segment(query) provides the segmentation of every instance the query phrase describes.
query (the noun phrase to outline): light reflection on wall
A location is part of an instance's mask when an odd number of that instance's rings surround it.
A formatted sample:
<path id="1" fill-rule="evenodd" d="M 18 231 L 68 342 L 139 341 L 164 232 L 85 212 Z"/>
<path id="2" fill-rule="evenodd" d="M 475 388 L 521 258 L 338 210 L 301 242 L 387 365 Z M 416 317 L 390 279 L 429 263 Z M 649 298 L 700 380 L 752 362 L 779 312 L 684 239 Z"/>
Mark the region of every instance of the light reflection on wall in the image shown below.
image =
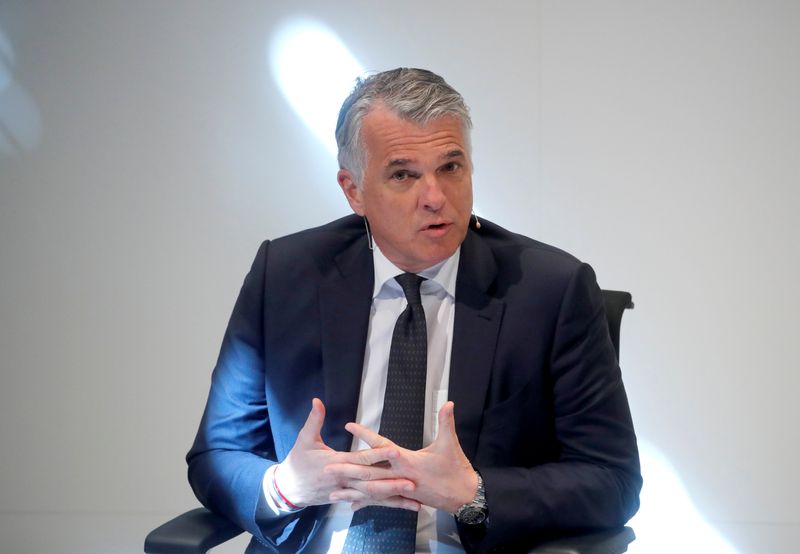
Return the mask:
<path id="1" fill-rule="evenodd" d="M 39 144 L 41 133 L 41 117 L 38 109 L 28 92 L 14 79 L 13 70 L 15 59 L 13 47 L 1 29 L 0 31 L 0 154 L 7 155 L 18 155 L 24 152 L 30 152 Z"/>
<path id="2" fill-rule="evenodd" d="M 730 545 L 705 519 L 696 508 L 675 469 L 661 452 L 646 441 L 640 441 L 640 454 L 644 484 L 641 496 L 641 507 L 639 511 L 629 523 L 637 535 L 637 539 L 629 546 L 630 554 L 673 554 L 677 553 L 728 554 L 738 554 L 737 550 Z"/>
<path id="3" fill-rule="evenodd" d="M 336 35 L 319 23 L 308 20 L 295 20 L 282 26 L 272 42 L 270 53 L 272 74 L 286 99 L 304 123 L 323 143 L 332 155 L 336 154 L 334 132 L 338 111 L 342 102 L 352 88 L 356 77 L 364 74 L 364 69 Z M 640 512 L 628 523 L 635 529 L 637 540 L 629 546 L 629 552 L 643 554 L 674 554 L 678 552 L 693 552 L 708 554 L 739 554 L 736 550 L 710 525 L 698 511 L 674 469 L 663 455 L 647 441 L 640 441 L 642 471 L 645 484 L 642 492 Z"/>
<path id="4" fill-rule="evenodd" d="M 331 154 L 335 155 L 337 150 L 334 137 L 335 125 L 340 106 L 353 87 L 356 78 L 364 74 L 364 69 L 351 53 L 332 31 L 315 21 L 297 19 L 284 24 L 274 36 L 270 49 L 271 70 L 274 78 L 288 102 L 306 125 L 323 143 Z"/>

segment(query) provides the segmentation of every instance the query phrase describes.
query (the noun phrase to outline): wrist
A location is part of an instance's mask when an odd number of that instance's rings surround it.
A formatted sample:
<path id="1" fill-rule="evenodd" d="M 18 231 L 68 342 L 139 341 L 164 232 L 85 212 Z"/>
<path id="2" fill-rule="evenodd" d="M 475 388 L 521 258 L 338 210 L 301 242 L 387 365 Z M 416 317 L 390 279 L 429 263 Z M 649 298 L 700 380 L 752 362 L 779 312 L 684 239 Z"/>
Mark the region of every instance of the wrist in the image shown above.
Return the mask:
<path id="1" fill-rule="evenodd" d="M 470 466 L 467 481 L 468 485 L 463 489 L 463 493 L 456 499 L 457 503 L 451 513 L 455 514 L 463 505 L 471 503 L 475 498 L 477 494 L 479 485 L 479 476 L 476 470 Z"/>
<path id="2" fill-rule="evenodd" d="M 267 483 L 273 500 L 280 509 L 285 512 L 292 512 L 299 511 L 303 507 L 291 501 L 286 495 L 283 488 L 278 484 L 278 472 L 282 464 L 275 464 L 268 475 Z"/>

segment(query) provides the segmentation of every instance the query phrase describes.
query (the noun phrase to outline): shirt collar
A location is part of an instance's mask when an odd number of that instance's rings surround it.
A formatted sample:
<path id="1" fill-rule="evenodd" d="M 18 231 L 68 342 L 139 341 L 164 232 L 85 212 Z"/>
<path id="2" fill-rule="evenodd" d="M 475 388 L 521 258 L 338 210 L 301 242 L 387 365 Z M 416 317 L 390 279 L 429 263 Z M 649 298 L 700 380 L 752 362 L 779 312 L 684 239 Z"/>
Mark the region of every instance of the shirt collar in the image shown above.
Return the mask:
<path id="1" fill-rule="evenodd" d="M 456 279 L 460 254 L 460 247 L 450 257 L 418 273 L 422 277 L 428 280 L 422 284 L 423 288 L 427 288 L 432 285 L 443 289 L 450 297 L 455 298 Z M 402 294 L 402 288 L 393 278 L 405 272 L 393 264 L 382 252 L 375 242 L 373 251 L 374 281 L 373 300 L 377 297 L 386 286 Z"/>

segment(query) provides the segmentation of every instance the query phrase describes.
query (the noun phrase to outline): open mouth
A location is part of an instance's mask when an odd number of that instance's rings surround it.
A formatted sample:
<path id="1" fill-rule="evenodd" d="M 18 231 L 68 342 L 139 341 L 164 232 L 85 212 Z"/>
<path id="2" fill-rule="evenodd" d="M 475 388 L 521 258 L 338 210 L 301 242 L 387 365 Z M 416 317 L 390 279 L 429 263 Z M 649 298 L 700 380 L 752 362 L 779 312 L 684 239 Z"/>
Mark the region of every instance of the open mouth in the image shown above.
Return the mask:
<path id="1" fill-rule="evenodd" d="M 441 223 L 437 223 L 431 224 L 423 228 L 422 231 L 431 236 L 437 237 L 446 234 L 451 224 L 446 222 Z"/>

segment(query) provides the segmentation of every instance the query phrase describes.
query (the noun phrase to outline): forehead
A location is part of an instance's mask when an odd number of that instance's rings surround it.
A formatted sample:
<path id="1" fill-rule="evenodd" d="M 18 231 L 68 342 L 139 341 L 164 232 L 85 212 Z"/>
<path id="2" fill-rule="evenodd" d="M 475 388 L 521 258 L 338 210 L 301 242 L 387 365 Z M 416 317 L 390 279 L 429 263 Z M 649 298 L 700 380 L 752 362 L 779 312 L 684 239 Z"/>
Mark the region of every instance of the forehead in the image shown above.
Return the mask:
<path id="1" fill-rule="evenodd" d="M 468 157 L 466 138 L 462 123 L 457 117 L 448 115 L 430 121 L 423 125 L 400 117 L 385 107 L 378 105 L 366 114 L 362 122 L 362 137 L 371 161 L 389 162 L 392 158 L 401 157 L 413 160 L 431 157 L 438 158 L 444 154 L 459 150 Z"/>

